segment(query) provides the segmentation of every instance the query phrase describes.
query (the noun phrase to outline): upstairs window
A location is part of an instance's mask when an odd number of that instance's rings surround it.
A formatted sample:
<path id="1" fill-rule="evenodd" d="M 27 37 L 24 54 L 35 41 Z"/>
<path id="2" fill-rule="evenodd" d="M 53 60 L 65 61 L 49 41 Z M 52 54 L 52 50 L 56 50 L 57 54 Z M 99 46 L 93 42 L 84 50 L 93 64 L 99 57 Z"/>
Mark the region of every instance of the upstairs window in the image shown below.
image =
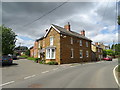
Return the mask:
<path id="1" fill-rule="evenodd" d="M 86 51 L 86 57 L 89 57 L 89 53 L 90 52 Z"/>
<path id="2" fill-rule="evenodd" d="M 52 47 L 53 43 L 53 39 L 54 39 L 52 35 L 50 38 L 50 44 Z"/>
<path id="3" fill-rule="evenodd" d="M 81 49 L 80 52 L 80 58 L 83 58 L 83 53 Z"/>
<path id="4" fill-rule="evenodd" d="M 82 40 L 80 40 L 80 46 L 82 46 Z"/>
<path id="5" fill-rule="evenodd" d="M 40 43 L 39 41 L 38 48 L 42 47 L 41 46 Z"/>
<path id="6" fill-rule="evenodd" d="M 74 56 L 73 53 L 74 55 L 73 50 L 74 49 L 71 49 L 71 58 L 75 57 Z"/>
<path id="7" fill-rule="evenodd" d="M 86 47 L 88 47 L 88 42 L 86 42 Z"/>
<path id="8" fill-rule="evenodd" d="M 73 44 L 73 38 L 71 36 L 71 44 Z"/>

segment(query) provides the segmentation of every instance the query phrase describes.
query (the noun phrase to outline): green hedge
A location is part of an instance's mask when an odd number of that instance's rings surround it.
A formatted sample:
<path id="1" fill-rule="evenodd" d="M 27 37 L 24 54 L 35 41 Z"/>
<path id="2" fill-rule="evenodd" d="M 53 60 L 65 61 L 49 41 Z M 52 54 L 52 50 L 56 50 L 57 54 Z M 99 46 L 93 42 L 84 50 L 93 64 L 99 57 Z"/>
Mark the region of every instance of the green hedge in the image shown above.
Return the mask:
<path id="1" fill-rule="evenodd" d="M 19 57 L 25 58 L 29 58 L 28 57 L 27 55 L 23 55 Z"/>
<path id="2" fill-rule="evenodd" d="M 29 60 L 35 60 L 35 58 L 31 57 L 26 58 Z"/>
<path id="3" fill-rule="evenodd" d="M 51 61 L 46 64 L 53 65 L 57 65 L 59 64 L 55 61 Z"/>

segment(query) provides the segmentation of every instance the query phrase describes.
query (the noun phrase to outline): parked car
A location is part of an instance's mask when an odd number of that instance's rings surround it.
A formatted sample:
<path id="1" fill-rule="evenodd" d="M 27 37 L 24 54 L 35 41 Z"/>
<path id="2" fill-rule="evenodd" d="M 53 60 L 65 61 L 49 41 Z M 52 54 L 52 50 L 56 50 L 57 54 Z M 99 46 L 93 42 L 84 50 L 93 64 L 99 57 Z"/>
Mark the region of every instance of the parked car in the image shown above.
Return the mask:
<path id="1" fill-rule="evenodd" d="M 104 58 L 103 59 L 103 60 L 108 61 L 112 61 L 112 58 L 110 57 L 106 57 Z"/>
<path id="2" fill-rule="evenodd" d="M 2 56 L 2 60 L 0 57 L 0 63 L 3 64 L 12 64 L 13 62 L 13 60 L 11 56 Z"/>

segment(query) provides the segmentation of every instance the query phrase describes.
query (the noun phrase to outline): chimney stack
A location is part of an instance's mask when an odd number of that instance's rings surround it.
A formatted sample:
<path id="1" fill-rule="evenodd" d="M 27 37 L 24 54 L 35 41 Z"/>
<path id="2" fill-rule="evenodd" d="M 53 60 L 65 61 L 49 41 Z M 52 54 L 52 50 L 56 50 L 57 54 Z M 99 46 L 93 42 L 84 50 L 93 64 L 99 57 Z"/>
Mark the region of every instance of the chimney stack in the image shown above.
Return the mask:
<path id="1" fill-rule="evenodd" d="M 95 42 L 95 45 L 98 46 L 98 42 Z"/>
<path id="2" fill-rule="evenodd" d="M 70 31 L 70 23 L 68 21 L 68 24 L 63 27 L 68 31 Z"/>
<path id="3" fill-rule="evenodd" d="M 80 34 L 83 36 L 85 36 L 85 30 L 82 30 Z"/>

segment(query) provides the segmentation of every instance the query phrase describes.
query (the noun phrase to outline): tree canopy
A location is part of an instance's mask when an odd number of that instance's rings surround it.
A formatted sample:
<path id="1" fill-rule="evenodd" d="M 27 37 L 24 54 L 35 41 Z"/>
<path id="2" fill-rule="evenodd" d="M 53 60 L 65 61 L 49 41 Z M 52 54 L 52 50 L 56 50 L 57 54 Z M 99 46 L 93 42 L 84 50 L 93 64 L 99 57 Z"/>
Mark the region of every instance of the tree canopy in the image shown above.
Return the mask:
<path id="1" fill-rule="evenodd" d="M 11 28 L 8 28 L 3 25 L 1 26 L 0 27 L 2 30 L 2 54 L 5 55 L 9 54 L 13 54 L 13 53 L 15 46 L 16 38 L 17 34 L 16 36 L 15 32 L 13 32 Z"/>

